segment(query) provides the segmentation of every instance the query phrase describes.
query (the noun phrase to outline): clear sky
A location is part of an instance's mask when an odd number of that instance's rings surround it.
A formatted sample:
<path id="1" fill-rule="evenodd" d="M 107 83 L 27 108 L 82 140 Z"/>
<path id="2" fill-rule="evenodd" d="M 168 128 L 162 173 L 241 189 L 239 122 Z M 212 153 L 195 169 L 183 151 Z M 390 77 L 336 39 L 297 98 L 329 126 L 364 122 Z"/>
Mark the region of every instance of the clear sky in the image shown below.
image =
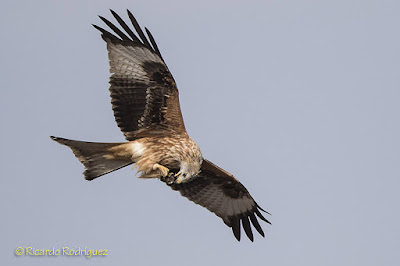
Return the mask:
<path id="1" fill-rule="evenodd" d="M 400 161 L 400 33 L 400 1 L 281 1 L 135 1 L 1 1 L 0 6 L 0 73 L 1 78 L 0 117 L 1 128 L 0 207 L 0 265 L 276 265 L 298 266 L 361 265 L 398 265 L 400 258 Z M 138 179 L 129 167 L 88 183 L 82 176 L 83 167 L 68 149 L 50 140 L 50 135 L 89 141 L 118 142 L 125 140 L 113 120 L 108 89 L 108 62 L 105 44 L 91 24 L 103 25 L 97 15 L 112 19 L 109 7 L 126 18 L 127 7 L 133 12 L 141 25 L 151 30 L 180 90 L 181 105 L 188 132 L 199 144 L 205 157 L 234 174 L 247 188 L 262 207 L 270 212 L 272 225 L 262 224 L 267 237 L 256 235 L 254 244 L 244 237 L 240 243 L 218 217 L 184 198 L 159 181 Z M 59 256 L 14 256 L 16 247 L 32 247 L 36 249 L 68 248 L 108 249 L 107 257 Z"/>

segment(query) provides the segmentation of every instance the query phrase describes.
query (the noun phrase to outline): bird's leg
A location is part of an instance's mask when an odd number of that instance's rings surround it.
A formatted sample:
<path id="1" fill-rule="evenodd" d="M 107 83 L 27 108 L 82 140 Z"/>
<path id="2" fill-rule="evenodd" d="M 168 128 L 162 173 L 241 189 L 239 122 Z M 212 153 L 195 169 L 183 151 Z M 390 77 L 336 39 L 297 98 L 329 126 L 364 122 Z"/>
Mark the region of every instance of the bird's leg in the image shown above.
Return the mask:
<path id="1" fill-rule="evenodd" d="M 164 178 L 165 177 L 168 175 L 169 171 L 169 169 L 168 168 L 157 163 L 155 164 L 154 164 L 152 168 L 154 169 L 152 170 L 159 170 Z"/>

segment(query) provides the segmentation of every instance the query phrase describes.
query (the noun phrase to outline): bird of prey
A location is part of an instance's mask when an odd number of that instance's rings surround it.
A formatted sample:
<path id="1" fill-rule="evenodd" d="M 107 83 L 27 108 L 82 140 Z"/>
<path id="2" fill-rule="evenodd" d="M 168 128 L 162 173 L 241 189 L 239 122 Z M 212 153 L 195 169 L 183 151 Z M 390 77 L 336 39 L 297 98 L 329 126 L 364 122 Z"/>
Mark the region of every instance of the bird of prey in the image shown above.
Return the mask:
<path id="1" fill-rule="evenodd" d="M 157 178 L 164 182 L 190 200 L 206 208 L 220 217 L 227 226 L 231 227 L 236 240 L 240 241 L 241 223 L 248 238 L 253 242 L 253 236 L 251 225 L 264 237 L 264 233 L 257 219 L 270 223 L 261 213 L 263 209 L 257 204 L 244 186 L 231 174 L 203 158 L 199 146 L 189 136 L 186 131 L 180 108 L 178 90 L 175 82 L 161 54 L 151 33 L 145 28 L 148 39 L 132 14 L 128 9 L 128 16 L 134 30 L 125 23 L 118 14 L 111 10 L 113 16 L 125 32 L 103 17 L 98 16 L 115 34 L 95 25 L 92 25 L 101 32 L 101 36 L 107 45 L 110 68 L 110 89 L 112 107 L 117 124 L 128 142 L 116 143 L 103 143 L 79 141 L 50 136 L 53 140 L 72 149 L 73 153 L 85 167 L 84 175 L 87 180 L 91 180 L 132 164 L 137 168 L 141 178 Z"/>

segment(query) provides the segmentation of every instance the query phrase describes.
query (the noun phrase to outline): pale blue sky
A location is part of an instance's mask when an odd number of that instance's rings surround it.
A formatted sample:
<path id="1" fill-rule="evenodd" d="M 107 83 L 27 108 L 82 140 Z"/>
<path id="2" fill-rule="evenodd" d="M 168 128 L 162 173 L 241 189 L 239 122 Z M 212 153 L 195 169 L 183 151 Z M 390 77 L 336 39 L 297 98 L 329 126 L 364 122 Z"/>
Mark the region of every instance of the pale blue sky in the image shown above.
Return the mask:
<path id="1" fill-rule="evenodd" d="M 95 1 L 2 1 L 0 21 L 1 44 L 0 55 L 1 90 L 0 105 L 1 140 L 0 197 L 0 265 L 261 265 L 314 266 L 345 265 L 398 265 L 400 258 L 400 216 L 398 212 L 400 199 L 400 128 L 399 124 L 400 102 L 400 1 L 204 1 Z M 82 166 L 68 149 L 50 140 L 49 135 L 82 140 L 118 142 L 124 140 L 112 115 L 108 87 L 108 62 L 105 44 L 91 24 L 103 25 L 97 15 L 112 19 L 109 7 L 125 17 L 127 7 L 133 12 L 141 25 L 151 30 L 180 90 L 182 110 L 188 132 L 199 144 L 205 157 L 231 172 L 245 185 L 259 204 L 271 213 L 272 226 L 262 223 L 267 238 L 257 235 L 253 244 L 245 238 L 239 243 L 219 218 L 184 198 L 157 180 L 139 180 L 129 167 L 89 182 L 84 180 Z M 16 257 L 13 252 L 18 246 L 42 249 L 68 247 L 73 248 L 108 249 L 108 256 L 88 259 L 81 257 Z"/>

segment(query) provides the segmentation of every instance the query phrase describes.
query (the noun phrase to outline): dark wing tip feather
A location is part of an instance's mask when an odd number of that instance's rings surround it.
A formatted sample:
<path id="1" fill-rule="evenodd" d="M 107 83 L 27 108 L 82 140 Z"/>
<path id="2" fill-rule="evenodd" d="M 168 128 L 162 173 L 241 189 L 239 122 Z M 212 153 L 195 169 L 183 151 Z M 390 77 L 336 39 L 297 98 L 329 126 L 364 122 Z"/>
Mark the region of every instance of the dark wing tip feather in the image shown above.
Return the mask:
<path id="1" fill-rule="evenodd" d="M 257 208 L 266 213 L 270 215 L 272 214 L 270 213 L 267 211 L 266 211 L 262 208 L 255 202 L 255 203 L 257 207 Z"/>
<path id="2" fill-rule="evenodd" d="M 131 41 L 132 40 L 128 37 L 120 30 L 113 24 L 108 20 L 101 16 L 98 17 L 111 29 L 123 40 L 127 41 Z"/>
<path id="3" fill-rule="evenodd" d="M 239 242 L 240 240 L 241 234 L 240 221 L 239 217 L 235 216 L 233 218 L 232 216 L 231 224 L 232 230 L 235 237 Z"/>
<path id="4" fill-rule="evenodd" d="M 129 27 L 122 19 L 117 13 L 110 9 L 110 11 L 114 17 L 123 28 L 128 34 L 132 39 L 134 41 L 140 42 L 140 41 L 137 37 Z"/>
<path id="5" fill-rule="evenodd" d="M 262 215 L 257 206 L 256 207 L 254 211 L 257 216 L 262 220 L 270 224 L 272 223 L 269 221 Z"/>
<path id="6" fill-rule="evenodd" d="M 123 29 L 127 34 L 126 34 L 115 25 L 107 19 L 101 16 L 98 16 L 116 35 L 96 25 L 92 24 L 94 27 L 102 33 L 102 37 L 105 41 L 109 40 L 113 42 L 126 44 L 131 43 L 139 44 L 144 46 L 155 53 L 163 60 L 161 54 L 153 37 L 150 32 L 146 28 L 146 32 L 148 35 L 148 39 L 145 35 L 132 13 L 128 9 L 127 12 L 130 20 L 137 34 L 137 36 L 132 30 L 123 20 L 116 12 L 111 9 L 109 10 L 118 23 Z"/>
<path id="7" fill-rule="evenodd" d="M 148 36 L 153 47 L 155 51 L 160 57 L 163 61 L 163 59 L 156 43 L 154 38 L 151 33 L 146 27 L 145 30 Z"/>
<path id="8" fill-rule="evenodd" d="M 251 241 L 252 241 L 253 243 L 254 239 L 252 231 L 249 220 L 248 219 L 248 215 L 245 214 L 241 216 L 241 218 L 242 224 L 246 234 Z"/>
<path id="9" fill-rule="evenodd" d="M 94 24 L 91 25 L 102 33 L 102 36 L 104 40 L 109 39 L 113 41 L 121 41 L 120 39 L 113 35 L 113 34 Z"/>
<path id="10" fill-rule="evenodd" d="M 154 50 L 153 49 L 145 36 L 137 21 L 133 15 L 128 9 L 127 12 L 132 24 L 137 32 L 144 45 L 148 48 L 152 50 Z"/>
<path id="11" fill-rule="evenodd" d="M 254 214 L 255 213 L 251 213 L 249 214 L 250 220 L 251 222 L 260 235 L 263 235 L 261 236 L 265 237 L 265 235 L 263 231 Z"/>
<path id="12" fill-rule="evenodd" d="M 108 31 L 106 31 L 102 28 L 94 24 L 91 25 L 102 33 L 106 32 Z"/>
<path id="13" fill-rule="evenodd" d="M 254 206 L 254 208 L 253 209 L 241 214 L 228 217 L 229 221 L 224 223 L 228 224 L 226 225 L 233 228 L 232 229 L 232 230 L 237 240 L 240 241 L 240 230 L 241 230 L 239 221 L 240 222 L 241 221 L 242 226 L 248 238 L 253 242 L 254 240 L 253 231 L 252 233 L 251 224 L 252 224 L 259 234 L 263 237 L 265 237 L 265 235 L 256 217 L 258 216 L 260 219 L 270 224 L 271 224 L 266 218 L 262 216 L 259 210 L 259 206 Z M 239 235 L 239 240 L 238 238 Z"/>

